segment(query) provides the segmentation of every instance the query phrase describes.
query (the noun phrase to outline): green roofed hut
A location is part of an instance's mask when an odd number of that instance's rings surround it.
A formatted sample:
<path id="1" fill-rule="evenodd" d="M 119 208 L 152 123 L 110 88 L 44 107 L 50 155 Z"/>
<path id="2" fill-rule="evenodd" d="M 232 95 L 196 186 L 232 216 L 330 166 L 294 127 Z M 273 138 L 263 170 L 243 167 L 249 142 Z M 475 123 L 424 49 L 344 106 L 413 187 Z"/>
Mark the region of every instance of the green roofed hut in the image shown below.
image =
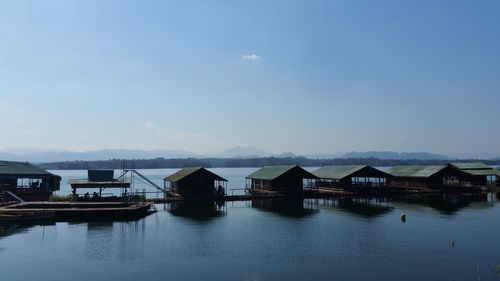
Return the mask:
<path id="1" fill-rule="evenodd" d="M 10 192 L 19 197 L 25 201 L 42 201 L 47 200 L 53 192 L 60 189 L 60 185 L 61 177 L 51 173 L 34 165 L 27 162 L 5 161 L 0 161 L 0 191 L 4 192 Z"/>
<path id="2" fill-rule="evenodd" d="M 340 188 L 349 190 L 364 191 L 379 189 L 380 190 L 386 188 L 388 180 L 393 177 L 389 174 L 367 165 L 343 165 L 339 166 L 325 166 L 311 172 L 320 179 L 316 181 L 316 188 Z"/>
<path id="3" fill-rule="evenodd" d="M 225 193 L 227 186 L 227 179 L 224 178 L 202 167 L 192 167 L 190 168 L 185 168 L 175 173 L 164 178 L 164 186 L 167 191 L 167 194 L 171 196 L 190 197 L 223 196 Z"/>
<path id="4" fill-rule="evenodd" d="M 449 166 L 464 172 L 469 175 L 466 180 L 470 185 L 475 186 L 493 186 L 498 184 L 500 177 L 500 172 L 492 167 L 480 162 L 466 162 L 462 163 L 450 163 Z"/>
<path id="5" fill-rule="evenodd" d="M 304 179 L 310 180 L 308 186 L 312 185 L 312 180 L 316 180 L 318 178 L 313 174 L 296 165 L 289 165 L 287 166 L 265 166 L 246 177 L 247 183 L 247 190 L 254 193 L 257 192 L 290 193 L 301 193 L 304 189 Z"/>
<path id="6" fill-rule="evenodd" d="M 390 186 L 395 188 L 412 189 L 432 189 L 457 191 L 465 188 L 471 191 L 476 187 L 467 184 L 467 174 L 460 170 L 451 167 L 447 165 L 437 165 L 433 166 L 395 166 L 385 171 L 394 177 L 390 181 Z"/>

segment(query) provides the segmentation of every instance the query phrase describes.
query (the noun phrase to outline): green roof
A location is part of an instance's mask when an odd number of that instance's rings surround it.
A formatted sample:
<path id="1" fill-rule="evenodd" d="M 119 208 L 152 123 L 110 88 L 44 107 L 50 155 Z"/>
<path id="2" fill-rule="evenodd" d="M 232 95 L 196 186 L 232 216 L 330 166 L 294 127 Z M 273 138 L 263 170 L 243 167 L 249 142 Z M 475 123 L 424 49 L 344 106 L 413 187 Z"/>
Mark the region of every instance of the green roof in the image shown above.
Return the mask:
<path id="1" fill-rule="evenodd" d="M 164 178 L 164 180 L 166 180 L 172 182 L 176 182 L 181 180 L 199 171 L 203 171 L 207 173 L 212 176 L 215 180 L 223 181 L 227 181 L 227 180 L 215 174 L 204 168 L 200 167 L 191 167 L 187 168 L 184 168 L 177 172 Z"/>
<path id="2" fill-rule="evenodd" d="M 495 175 L 499 177 L 500 177 L 500 171 L 492 168 L 491 169 L 473 170 L 463 170 L 463 172 L 467 173 L 474 176 L 484 176 Z"/>
<path id="3" fill-rule="evenodd" d="M 366 165 L 344 165 L 340 166 L 325 166 L 318 169 L 312 172 L 315 175 L 320 178 L 327 179 L 341 179 L 346 177 L 368 166 Z"/>
<path id="4" fill-rule="evenodd" d="M 316 178 L 316 176 L 309 172 L 296 165 L 286 165 L 282 166 L 265 166 L 246 177 L 248 179 L 271 180 L 273 180 L 290 171 L 297 168 L 305 175 L 304 178 Z"/>
<path id="5" fill-rule="evenodd" d="M 471 162 L 467 163 L 450 163 L 450 165 L 462 170 L 475 170 L 492 169 L 492 167 L 480 162 Z"/>
<path id="6" fill-rule="evenodd" d="M 446 166 L 440 165 L 438 166 L 395 166 L 387 170 L 386 172 L 394 176 L 399 177 L 420 177 L 424 178 L 429 177 L 445 168 L 446 168 Z"/>
<path id="7" fill-rule="evenodd" d="M 42 177 L 53 176 L 60 177 L 53 174 L 34 165 L 27 162 L 5 161 L 0 161 L 0 176 L 13 176 L 30 177 L 34 177 L 40 176 Z"/>

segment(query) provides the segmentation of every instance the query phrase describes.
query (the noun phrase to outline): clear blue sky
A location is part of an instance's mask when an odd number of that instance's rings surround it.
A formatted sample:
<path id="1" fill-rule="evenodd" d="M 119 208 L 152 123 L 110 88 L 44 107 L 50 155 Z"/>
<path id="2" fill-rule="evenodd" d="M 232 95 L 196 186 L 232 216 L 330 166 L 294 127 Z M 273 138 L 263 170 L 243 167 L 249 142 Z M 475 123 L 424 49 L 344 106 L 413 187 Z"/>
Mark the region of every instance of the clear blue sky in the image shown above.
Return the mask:
<path id="1" fill-rule="evenodd" d="M 380 150 L 423 151 L 455 155 L 500 155 L 500 1 L 351 0 L 311 1 L 68 1 L 10 1 L 0 0 L 0 149 L 30 147 L 48 149 L 91 150 L 105 148 L 173 149 L 205 153 L 217 152 L 238 145 L 255 146 L 277 153 L 285 151 L 304 153 Z"/>

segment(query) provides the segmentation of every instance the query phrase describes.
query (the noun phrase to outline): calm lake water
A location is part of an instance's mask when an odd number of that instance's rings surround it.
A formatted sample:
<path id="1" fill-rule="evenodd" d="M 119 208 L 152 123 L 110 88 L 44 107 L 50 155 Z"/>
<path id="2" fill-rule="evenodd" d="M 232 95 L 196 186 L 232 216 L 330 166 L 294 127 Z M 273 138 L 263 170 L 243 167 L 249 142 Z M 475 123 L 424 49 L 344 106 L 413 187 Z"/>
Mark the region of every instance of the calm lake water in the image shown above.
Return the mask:
<path id="1" fill-rule="evenodd" d="M 228 203 L 220 207 L 212 203 L 186 203 L 157 205 L 158 212 L 143 219 L 132 222 L 104 222 L 72 223 L 62 222 L 50 225 L 7 227 L 0 230 L 0 268 L 1 280 L 199 280 L 480 280 L 496 280 L 495 269 L 500 262 L 500 204 L 495 193 L 482 196 L 441 196 L 382 199 L 294 200 L 262 200 Z M 229 179 L 229 188 L 243 188 L 243 178 L 256 169 L 213 169 L 220 175 Z M 150 170 L 144 172 L 160 183 L 162 177 L 176 170 Z M 85 175 L 84 171 L 53 171 L 65 178 Z M 408 215 L 405 223 L 400 221 L 400 213 Z M 70 191 L 64 185 L 60 193 Z"/>

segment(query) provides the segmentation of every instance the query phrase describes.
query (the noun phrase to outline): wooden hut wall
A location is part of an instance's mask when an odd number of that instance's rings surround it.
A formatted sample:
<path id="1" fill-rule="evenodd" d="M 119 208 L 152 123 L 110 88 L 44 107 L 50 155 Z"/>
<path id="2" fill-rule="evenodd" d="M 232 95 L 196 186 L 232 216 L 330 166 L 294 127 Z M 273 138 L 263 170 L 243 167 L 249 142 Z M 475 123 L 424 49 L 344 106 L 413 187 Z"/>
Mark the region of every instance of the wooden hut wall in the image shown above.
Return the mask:
<path id="1" fill-rule="evenodd" d="M 395 177 L 391 179 L 390 184 L 391 186 L 398 187 L 428 187 L 428 183 L 427 178 L 417 177 L 404 177 L 398 176 L 400 177 Z"/>
<path id="2" fill-rule="evenodd" d="M 449 167 L 446 167 L 436 173 L 431 175 L 428 177 L 395 177 L 391 179 L 391 185 L 396 186 L 406 186 L 417 187 L 434 188 L 459 186 L 463 186 L 470 182 L 472 178 L 463 172 Z"/>
<path id="3" fill-rule="evenodd" d="M 283 192 L 299 192 L 303 190 L 303 184 L 304 174 L 301 168 L 297 167 L 288 171 L 282 175 L 278 177 L 271 182 L 271 188 L 276 191 Z"/>
<path id="4" fill-rule="evenodd" d="M 183 194 L 213 194 L 215 186 L 214 185 L 214 180 L 212 176 L 202 172 L 196 172 L 183 179 L 180 180 L 172 185 L 176 193 Z"/>
<path id="5" fill-rule="evenodd" d="M 367 184 L 371 183 L 371 185 L 377 186 L 382 185 L 386 185 L 387 181 L 390 176 L 386 173 L 372 167 L 368 166 L 367 166 L 362 169 L 352 174 L 348 177 L 346 182 L 343 184 L 350 185 L 348 186 L 353 185 L 354 181 L 353 178 L 360 178 L 368 180 Z"/>

